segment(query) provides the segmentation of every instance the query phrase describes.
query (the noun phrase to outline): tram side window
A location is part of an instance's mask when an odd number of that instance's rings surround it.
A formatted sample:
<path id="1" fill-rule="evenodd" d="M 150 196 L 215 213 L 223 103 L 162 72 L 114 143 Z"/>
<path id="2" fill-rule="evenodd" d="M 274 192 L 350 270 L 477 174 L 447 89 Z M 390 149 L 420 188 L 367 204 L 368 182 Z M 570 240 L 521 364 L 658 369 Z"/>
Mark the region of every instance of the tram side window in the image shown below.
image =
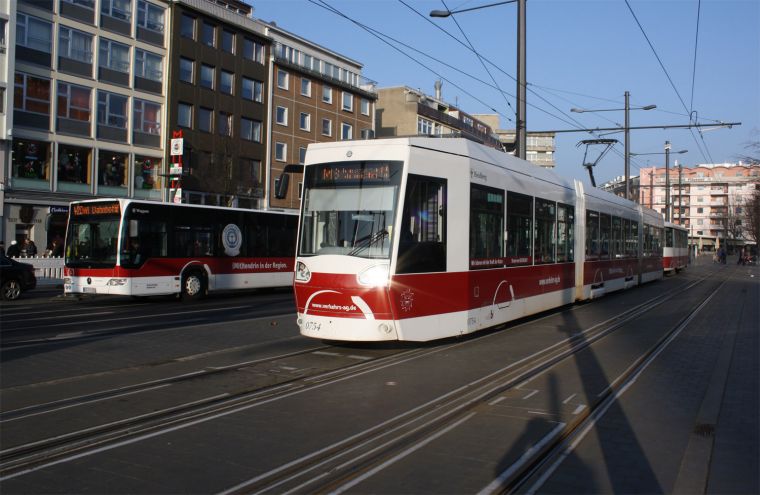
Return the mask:
<path id="1" fill-rule="evenodd" d="M 586 260 L 598 260 L 600 257 L 600 247 L 599 238 L 600 234 L 599 227 L 599 218 L 600 216 L 598 212 L 587 210 L 586 215 Z"/>
<path id="2" fill-rule="evenodd" d="M 670 228 L 666 228 L 665 231 L 665 247 L 675 247 L 674 240 L 674 229 Z"/>
<path id="3" fill-rule="evenodd" d="M 600 239 L 601 255 L 601 259 L 610 259 L 610 239 L 611 223 L 611 219 L 610 215 L 604 214 L 600 214 Z"/>
<path id="4" fill-rule="evenodd" d="M 624 257 L 623 244 L 623 231 L 622 233 L 623 222 L 620 217 L 612 216 L 612 250 L 611 252 L 612 258 L 617 259 Z"/>
<path id="5" fill-rule="evenodd" d="M 401 227 L 401 239 L 399 243 L 397 267 L 396 273 L 413 273 L 446 272 L 446 179 L 427 177 L 410 174 L 407 181 Z"/>
<path id="6" fill-rule="evenodd" d="M 652 256 L 662 256 L 663 252 L 663 247 L 664 229 L 655 227 L 652 227 L 653 231 L 654 231 L 653 236 L 653 251 Z"/>
<path id="7" fill-rule="evenodd" d="M 558 204 L 557 209 L 557 230 L 558 234 L 557 249 L 557 262 L 570 262 L 574 261 L 574 208 L 568 205 Z"/>
<path id="8" fill-rule="evenodd" d="M 638 221 L 631 221 L 631 257 L 639 257 L 639 230 L 640 226 Z"/>
<path id="9" fill-rule="evenodd" d="M 523 265 L 528 265 L 532 263 L 532 221 L 533 197 L 511 192 L 507 193 L 507 264 L 512 266 Z"/>
<path id="10" fill-rule="evenodd" d="M 644 224 L 643 229 L 643 257 L 650 257 L 652 254 L 652 228 L 649 224 Z"/>
<path id="11" fill-rule="evenodd" d="M 535 245 L 534 249 L 535 255 L 536 264 L 555 263 L 556 225 L 556 205 L 554 202 L 536 198 L 535 203 Z"/>
<path id="12" fill-rule="evenodd" d="M 504 192 L 500 190 L 477 185 L 471 185 L 470 196 L 470 221 L 469 244 L 470 269 L 490 268 L 503 265 L 504 205 Z"/>
<path id="13" fill-rule="evenodd" d="M 632 242 L 631 221 L 628 219 L 622 219 L 622 242 L 623 256 L 627 258 L 632 257 Z"/>

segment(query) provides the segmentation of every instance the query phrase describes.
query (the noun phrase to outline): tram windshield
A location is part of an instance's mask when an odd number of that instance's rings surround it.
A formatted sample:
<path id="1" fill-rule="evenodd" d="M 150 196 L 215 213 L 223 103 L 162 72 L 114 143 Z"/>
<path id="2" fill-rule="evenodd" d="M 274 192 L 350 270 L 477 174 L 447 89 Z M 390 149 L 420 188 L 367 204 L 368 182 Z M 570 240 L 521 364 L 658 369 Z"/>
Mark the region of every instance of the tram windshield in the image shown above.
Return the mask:
<path id="1" fill-rule="evenodd" d="M 306 168 L 299 250 L 299 255 L 304 256 L 335 254 L 378 259 L 389 259 L 391 250 L 391 243 L 403 162 L 375 161 L 357 161 L 313 165 Z"/>
<path id="2" fill-rule="evenodd" d="M 67 231 L 65 251 L 65 265 L 69 267 L 80 267 L 103 268 L 113 267 L 116 263 L 118 238 L 120 218 L 120 207 L 118 202 L 106 202 L 102 203 L 90 203 L 74 205 L 71 211 Z"/>

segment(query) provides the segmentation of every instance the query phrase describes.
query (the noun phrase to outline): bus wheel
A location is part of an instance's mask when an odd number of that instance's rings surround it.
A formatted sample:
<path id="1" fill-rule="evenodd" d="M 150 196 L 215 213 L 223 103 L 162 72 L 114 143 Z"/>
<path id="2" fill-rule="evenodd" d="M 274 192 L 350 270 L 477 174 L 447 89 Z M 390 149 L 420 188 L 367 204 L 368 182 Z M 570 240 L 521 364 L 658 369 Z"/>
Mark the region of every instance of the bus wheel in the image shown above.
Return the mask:
<path id="1" fill-rule="evenodd" d="M 185 300 L 196 300 L 201 298 L 205 293 L 205 281 L 201 273 L 197 271 L 192 271 L 183 276 L 182 287 L 182 298 Z"/>

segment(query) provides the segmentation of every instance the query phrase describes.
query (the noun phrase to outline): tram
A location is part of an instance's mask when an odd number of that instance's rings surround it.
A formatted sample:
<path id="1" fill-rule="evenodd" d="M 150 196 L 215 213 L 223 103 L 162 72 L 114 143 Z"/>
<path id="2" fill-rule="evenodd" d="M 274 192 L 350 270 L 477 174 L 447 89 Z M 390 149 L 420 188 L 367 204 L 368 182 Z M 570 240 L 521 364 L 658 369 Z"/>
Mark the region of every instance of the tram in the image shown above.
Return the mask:
<path id="1" fill-rule="evenodd" d="M 565 304 L 586 300 L 662 278 L 663 219 L 659 213 L 598 189 L 586 190 L 581 182 L 568 179 L 497 150 L 462 138 L 411 137 L 309 145 L 306 158 L 294 280 L 299 329 L 303 335 L 315 338 L 346 341 L 429 340 L 467 334 Z"/>
<path id="2" fill-rule="evenodd" d="M 686 268 L 688 263 L 688 233 L 687 229 L 679 225 L 669 222 L 665 222 L 664 226 L 665 232 L 665 241 L 663 249 L 663 271 L 667 274 L 680 271 Z"/>

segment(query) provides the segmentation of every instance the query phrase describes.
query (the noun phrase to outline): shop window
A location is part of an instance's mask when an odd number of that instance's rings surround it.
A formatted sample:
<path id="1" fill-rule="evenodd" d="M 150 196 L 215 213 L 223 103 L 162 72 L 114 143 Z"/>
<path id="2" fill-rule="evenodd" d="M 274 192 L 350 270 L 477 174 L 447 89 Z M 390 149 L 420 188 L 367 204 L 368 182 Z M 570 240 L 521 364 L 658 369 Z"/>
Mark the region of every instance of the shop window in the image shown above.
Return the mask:
<path id="1" fill-rule="evenodd" d="M 134 197 L 141 198 L 153 199 L 157 200 L 161 199 L 161 179 L 160 174 L 162 166 L 162 159 L 159 157 L 149 157 L 136 155 L 134 166 Z"/>
<path id="2" fill-rule="evenodd" d="M 50 155 L 51 145 L 45 142 L 22 139 L 14 139 L 11 166 L 11 172 L 14 188 L 43 189 L 49 189 L 50 185 Z"/>
<path id="3" fill-rule="evenodd" d="M 128 154 L 104 150 L 99 150 L 98 155 L 98 193 L 102 195 L 125 196 L 127 192 L 127 171 L 129 159 Z"/>
<path id="4" fill-rule="evenodd" d="M 58 149 L 57 172 L 57 185 L 59 191 L 72 192 L 90 192 L 91 176 L 92 149 L 73 146 L 63 144 L 59 144 Z"/>

